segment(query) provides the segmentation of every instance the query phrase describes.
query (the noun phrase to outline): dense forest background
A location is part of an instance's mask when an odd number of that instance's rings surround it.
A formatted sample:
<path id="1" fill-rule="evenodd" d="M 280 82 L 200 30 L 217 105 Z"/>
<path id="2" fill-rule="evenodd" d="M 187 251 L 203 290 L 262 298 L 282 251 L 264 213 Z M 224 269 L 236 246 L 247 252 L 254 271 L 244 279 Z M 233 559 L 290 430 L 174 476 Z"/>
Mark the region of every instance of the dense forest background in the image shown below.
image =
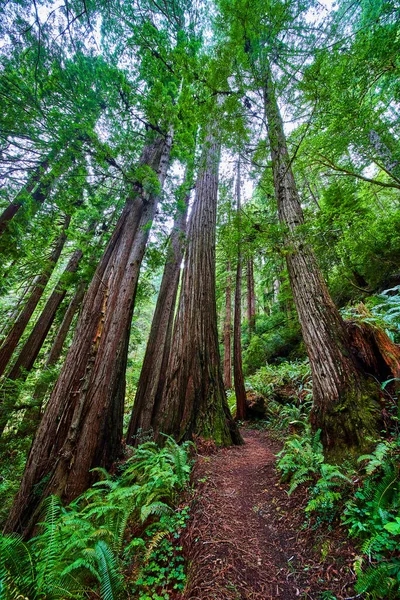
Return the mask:
<path id="1" fill-rule="evenodd" d="M 400 324 L 400 152 L 399 129 L 400 8 L 396 0 L 327 1 L 299 0 L 62 0 L 1 1 L 0 46 L 0 518 L 4 533 L 0 541 L 0 598 L 189 598 L 185 553 L 178 541 L 189 520 L 188 484 L 195 450 L 242 445 L 244 421 L 268 431 L 285 443 L 276 466 L 289 493 L 307 489 L 306 524 L 354 538 L 359 554 L 353 566 L 352 591 L 324 588 L 318 598 L 396 598 L 400 590 L 399 438 Z"/>

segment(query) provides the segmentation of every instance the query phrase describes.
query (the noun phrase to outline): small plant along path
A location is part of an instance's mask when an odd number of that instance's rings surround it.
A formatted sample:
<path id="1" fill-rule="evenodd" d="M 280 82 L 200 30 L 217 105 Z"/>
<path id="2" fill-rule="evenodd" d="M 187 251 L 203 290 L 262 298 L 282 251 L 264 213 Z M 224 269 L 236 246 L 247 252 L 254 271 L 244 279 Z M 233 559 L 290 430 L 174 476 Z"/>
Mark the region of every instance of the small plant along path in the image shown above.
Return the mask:
<path id="1" fill-rule="evenodd" d="M 266 432 L 247 429 L 241 431 L 245 442 L 244 446 L 219 450 L 209 456 L 200 457 L 194 469 L 195 498 L 192 504 L 192 518 L 184 539 L 184 543 L 189 561 L 188 584 L 183 600 L 257 600 L 306 598 L 310 599 L 327 598 L 332 589 L 332 598 L 344 598 L 351 595 L 349 564 L 354 555 L 345 539 L 329 539 L 321 533 L 316 540 L 314 532 L 306 534 L 301 528 L 304 518 L 304 491 L 289 497 L 280 482 L 274 467 L 280 444 L 270 438 Z"/>

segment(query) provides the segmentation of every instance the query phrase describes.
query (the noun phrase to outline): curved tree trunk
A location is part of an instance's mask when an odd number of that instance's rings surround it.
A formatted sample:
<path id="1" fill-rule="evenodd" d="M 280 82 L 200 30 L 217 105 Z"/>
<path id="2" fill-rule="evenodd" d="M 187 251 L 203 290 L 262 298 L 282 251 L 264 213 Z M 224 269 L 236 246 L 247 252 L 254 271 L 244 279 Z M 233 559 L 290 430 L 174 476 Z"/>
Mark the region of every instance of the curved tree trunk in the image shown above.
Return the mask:
<path id="1" fill-rule="evenodd" d="M 219 143 L 210 133 L 205 140 L 195 192 L 195 197 L 189 227 L 189 240 L 173 340 L 173 346 L 168 365 L 163 397 L 154 420 L 154 428 L 157 434 L 164 433 L 174 435 L 177 440 L 185 440 L 197 436 L 215 440 L 218 445 L 227 445 L 241 442 L 240 435 L 231 417 L 227 403 L 222 377 L 219 352 L 215 292 L 215 261 L 216 215 L 218 184 Z"/>
<path id="2" fill-rule="evenodd" d="M 342 319 L 330 296 L 313 252 L 307 243 L 301 229 L 304 222 L 303 214 L 287 148 L 282 121 L 277 103 L 270 70 L 267 74 L 264 92 L 265 108 L 271 152 L 274 184 L 280 222 L 287 227 L 287 249 L 286 259 L 291 286 L 312 370 L 313 388 L 313 399 L 312 422 L 315 429 L 320 428 L 325 449 L 332 459 L 339 458 L 350 451 L 361 452 L 366 449 L 379 431 L 380 421 L 377 386 L 364 375 L 351 352 L 349 339 Z"/>
<path id="3" fill-rule="evenodd" d="M 178 208 L 173 227 L 165 266 L 144 359 L 141 371 L 126 440 L 128 444 L 137 445 L 139 434 L 151 431 L 153 424 L 153 415 L 156 411 L 163 391 L 165 369 L 168 363 L 179 278 L 184 248 L 186 229 L 187 211 L 190 194 L 186 194 L 184 201 L 184 210 Z"/>
<path id="4" fill-rule="evenodd" d="M 43 294 L 45 288 L 60 256 L 67 238 L 66 231 L 70 222 L 70 216 L 66 216 L 62 231 L 57 240 L 48 264 L 41 275 L 39 275 L 35 281 L 29 297 L 23 309 L 9 332 L 0 349 L 0 376 L 4 373 L 16 347 L 17 346 L 26 327 Z"/>
<path id="5" fill-rule="evenodd" d="M 231 348 L 232 318 L 231 295 L 232 297 L 231 280 L 231 265 L 229 260 L 227 266 L 226 300 L 225 305 L 224 334 L 224 384 L 226 389 L 232 389 L 232 353 Z"/>
<path id="6" fill-rule="evenodd" d="M 242 364 L 241 329 L 241 313 L 242 291 L 242 265 L 241 232 L 241 189 L 240 166 L 240 161 L 238 161 L 237 172 L 237 183 L 236 187 L 237 209 L 238 241 L 238 250 L 236 276 L 234 316 L 234 343 L 233 341 L 234 351 L 233 363 L 234 369 L 234 380 L 236 400 L 236 419 L 241 420 L 245 420 L 247 415 L 246 393 L 244 383 Z"/>
<path id="7" fill-rule="evenodd" d="M 69 502 L 85 490 L 94 480 L 93 468 L 100 466 L 108 468 L 120 453 L 121 447 L 126 364 L 130 329 L 140 268 L 152 221 L 157 207 L 158 191 L 137 181 L 132 186 L 132 190 L 87 292 L 74 337 L 59 377 L 48 403 L 30 452 L 21 484 L 6 524 L 6 531 L 23 530 L 28 536 L 38 516 L 38 509 L 41 500 L 51 494 L 58 494 L 64 502 Z M 168 168 L 172 135 L 156 138 L 143 149 L 140 165 L 155 171 L 162 187 Z M 45 481 L 40 496 L 35 490 L 38 484 Z"/>
<path id="8" fill-rule="evenodd" d="M 254 274 L 254 268 L 253 259 L 251 256 L 247 261 L 246 276 L 247 274 L 247 315 L 249 331 L 250 337 L 254 332 L 255 328 L 256 314 L 255 297 Z"/>
<path id="9" fill-rule="evenodd" d="M 16 403 L 18 398 L 18 392 L 15 387 L 11 382 L 25 380 L 28 374 L 32 369 L 34 364 L 45 341 L 58 309 L 66 295 L 66 289 L 62 279 L 58 283 L 48 299 L 44 308 L 20 352 L 18 357 L 11 370 L 6 376 L 4 387 L 6 391 L 6 397 L 0 408 L 0 436 L 2 435 L 10 414 Z M 78 249 L 72 255 L 64 271 L 64 276 L 75 272 L 83 255 L 82 251 Z"/>
<path id="10" fill-rule="evenodd" d="M 63 319 L 55 337 L 44 367 L 44 371 L 57 363 L 60 357 L 67 336 L 74 317 L 81 305 L 83 300 L 87 283 L 86 281 L 81 281 L 78 285 L 76 291 L 71 300 L 64 315 Z M 41 416 L 43 401 L 48 390 L 51 384 L 48 379 L 44 378 L 39 380 L 32 395 L 33 403 L 32 407 L 27 408 L 18 431 L 19 434 L 30 435 L 35 432 L 39 424 Z"/>
<path id="11" fill-rule="evenodd" d="M 73 319 L 76 313 L 79 309 L 82 303 L 85 293 L 87 282 L 85 281 L 80 281 L 76 289 L 76 291 L 69 304 L 55 338 L 46 361 L 46 365 L 47 367 L 55 365 L 60 357 L 61 353 Z"/>

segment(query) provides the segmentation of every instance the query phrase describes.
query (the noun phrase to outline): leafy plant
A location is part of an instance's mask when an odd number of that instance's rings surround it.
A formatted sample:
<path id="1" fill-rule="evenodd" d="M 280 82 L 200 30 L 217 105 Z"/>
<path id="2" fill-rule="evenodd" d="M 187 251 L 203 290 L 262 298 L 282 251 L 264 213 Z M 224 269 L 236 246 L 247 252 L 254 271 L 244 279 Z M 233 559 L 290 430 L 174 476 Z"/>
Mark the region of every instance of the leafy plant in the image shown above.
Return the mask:
<path id="1" fill-rule="evenodd" d="M 312 435 L 309 428 L 302 437 L 294 436 L 285 442 L 283 450 L 277 455 L 279 458 L 277 465 L 278 470 L 282 473 L 282 481 L 290 482 L 289 495 L 301 484 L 316 478 L 320 472 L 321 465 L 324 460 L 322 445 L 320 441 L 320 431 Z"/>
<path id="2" fill-rule="evenodd" d="M 348 476 L 344 474 L 340 468 L 336 465 L 320 463 L 320 476 L 315 485 L 310 491 L 310 499 L 305 509 L 306 513 L 317 512 L 317 518 L 316 525 L 319 525 L 321 521 L 332 523 L 337 516 L 338 508 L 338 504 L 343 500 L 345 488 L 349 492 L 352 481 Z"/>
<path id="3" fill-rule="evenodd" d="M 64 508 L 56 496 L 46 499 L 44 519 L 35 538 L 25 543 L 18 535 L 0 537 L 0 584 L 1 596 L 8 600 L 21 596 L 31 599 L 83 598 L 90 589 L 97 590 L 103 600 L 114 600 L 124 596 L 123 568 L 137 554 L 145 566 L 152 556 L 152 562 L 157 561 L 156 549 L 168 535 L 178 530 L 187 517 L 187 512 L 174 512 L 177 493 L 183 490 L 188 481 L 191 468 L 188 443 L 178 446 L 172 438 L 167 438 L 165 446 L 161 449 L 154 442 L 148 442 L 138 447 L 122 467 L 118 476 L 114 478 L 104 470 L 98 469 L 103 478 L 68 506 Z M 135 537 L 126 543 L 127 529 L 145 530 L 142 537 Z M 176 573 L 170 575 L 170 579 L 177 580 Z"/>

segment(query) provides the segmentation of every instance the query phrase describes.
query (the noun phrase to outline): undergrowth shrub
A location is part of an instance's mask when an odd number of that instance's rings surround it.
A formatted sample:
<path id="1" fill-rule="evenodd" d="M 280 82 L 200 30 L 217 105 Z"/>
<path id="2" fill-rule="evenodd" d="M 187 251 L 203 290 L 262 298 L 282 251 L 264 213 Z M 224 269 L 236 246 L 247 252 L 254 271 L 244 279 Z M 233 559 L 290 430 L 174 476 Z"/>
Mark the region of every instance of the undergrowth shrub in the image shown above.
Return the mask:
<path id="1" fill-rule="evenodd" d="M 258 372 L 246 379 L 246 387 L 251 389 L 270 400 L 279 400 L 282 402 L 294 403 L 298 406 L 302 401 L 311 400 L 312 395 L 310 367 L 308 361 L 285 362 L 279 365 L 266 365 L 257 371 Z"/>
<path id="2" fill-rule="evenodd" d="M 0 537 L 0 597 L 9 600 L 20 598 L 38 599 L 85 598 L 91 590 L 104 600 L 111 600 L 129 597 L 123 573 L 129 563 L 135 562 L 141 569 L 146 570 L 149 560 L 153 561 L 158 544 L 165 544 L 167 537 L 178 533 L 185 521 L 185 513 L 174 508 L 179 494 L 188 483 L 191 467 L 188 442 L 179 446 L 170 437 L 162 449 L 152 442 L 148 442 L 135 449 L 132 456 L 121 467 L 117 476 L 113 477 L 103 469 L 96 469 L 103 478 L 67 507 L 63 507 L 57 497 L 53 496 L 44 502 L 44 519 L 35 538 L 25 543 L 20 536 L 14 535 Z M 182 569 L 174 569 L 166 579 L 170 589 L 175 576 L 177 585 L 182 583 Z M 168 599 L 168 591 L 162 591 L 162 596 L 141 595 L 141 598 Z"/>
<path id="3" fill-rule="evenodd" d="M 258 369 L 267 363 L 282 361 L 283 357 L 298 358 L 304 358 L 306 353 L 304 346 L 301 342 L 300 326 L 297 321 L 293 323 L 288 322 L 286 319 L 282 319 L 282 313 L 278 311 L 268 316 L 264 315 L 258 315 L 256 319 L 255 332 L 249 337 L 248 327 L 245 326 L 243 332 L 243 369 L 245 376 L 253 374 Z"/>
<path id="4" fill-rule="evenodd" d="M 357 472 L 351 464 L 335 465 L 325 463 L 319 433 L 313 434 L 307 426 L 302 435 L 294 435 L 285 442 L 283 450 L 278 454 L 277 468 L 281 472 L 282 480 L 290 484 L 288 492 L 290 495 L 299 485 L 308 483 L 308 502 L 305 508 L 306 524 L 313 527 L 322 525 L 330 527 L 340 521 L 348 528 L 349 536 L 359 540 L 362 555 L 356 560 L 354 567 L 357 575 L 356 594 L 372 600 L 391 599 L 400 598 L 400 439 L 380 442 L 373 453 L 359 457 L 359 468 Z"/>
<path id="5" fill-rule="evenodd" d="M 308 361 L 291 363 L 283 363 L 279 365 L 267 365 L 261 369 L 254 375 L 246 379 L 246 388 L 251 393 L 264 398 L 264 417 L 258 425 L 281 432 L 292 433 L 296 431 L 300 432 L 307 429 L 312 402 L 312 394 L 310 370 Z"/>
<path id="6" fill-rule="evenodd" d="M 367 314 L 361 314 L 357 307 L 346 308 L 341 311 L 345 318 L 365 321 L 381 328 L 385 331 L 392 341 L 400 343 L 400 285 L 387 289 L 376 295 L 370 297 L 365 300 L 365 305 L 367 309 Z"/>
<path id="7" fill-rule="evenodd" d="M 356 590 L 360 593 L 368 593 L 370 598 L 376 599 L 387 598 L 398 598 L 400 594 L 400 556 L 399 552 L 400 542 L 400 475 L 399 470 L 400 448 L 400 440 L 380 442 L 373 453 L 359 458 L 365 473 L 362 483 L 356 491 L 353 498 L 347 503 L 344 513 L 344 523 L 348 526 L 350 536 L 358 538 L 362 541 L 362 552 L 367 556 L 357 561 L 356 568 L 358 579 Z"/>

